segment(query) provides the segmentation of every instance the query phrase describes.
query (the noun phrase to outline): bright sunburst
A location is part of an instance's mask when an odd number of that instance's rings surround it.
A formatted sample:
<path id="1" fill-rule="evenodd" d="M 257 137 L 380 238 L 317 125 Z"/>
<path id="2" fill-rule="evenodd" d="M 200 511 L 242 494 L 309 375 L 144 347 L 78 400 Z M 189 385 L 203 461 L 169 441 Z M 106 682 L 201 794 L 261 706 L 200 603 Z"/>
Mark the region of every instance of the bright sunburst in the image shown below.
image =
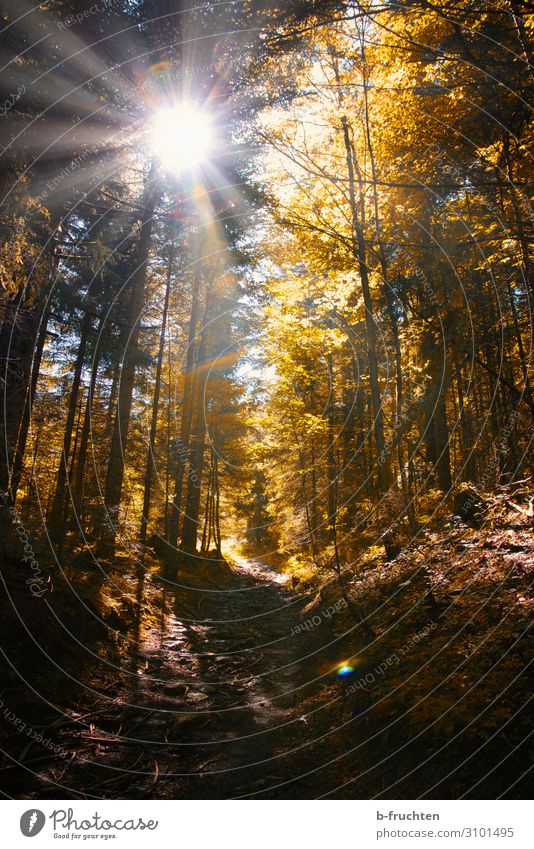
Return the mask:
<path id="1" fill-rule="evenodd" d="M 176 173 L 181 173 L 195 168 L 207 159 L 212 145 L 212 131 L 211 122 L 208 114 L 193 104 L 184 102 L 161 110 L 154 116 L 151 133 L 151 145 L 153 153 L 158 157 L 163 167 Z"/>

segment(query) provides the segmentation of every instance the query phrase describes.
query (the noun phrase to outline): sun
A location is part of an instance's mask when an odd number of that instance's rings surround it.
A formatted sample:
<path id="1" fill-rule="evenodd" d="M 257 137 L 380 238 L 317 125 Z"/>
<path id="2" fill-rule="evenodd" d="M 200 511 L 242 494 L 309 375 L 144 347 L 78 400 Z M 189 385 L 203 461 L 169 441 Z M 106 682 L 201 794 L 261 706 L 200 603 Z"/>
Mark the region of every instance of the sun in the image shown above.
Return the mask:
<path id="1" fill-rule="evenodd" d="M 179 173 L 196 168 L 208 158 L 212 144 L 212 129 L 209 115 L 197 106 L 185 102 L 159 110 L 154 116 L 151 129 L 151 148 L 154 155 L 158 157 L 163 167 L 175 173 Z"/>

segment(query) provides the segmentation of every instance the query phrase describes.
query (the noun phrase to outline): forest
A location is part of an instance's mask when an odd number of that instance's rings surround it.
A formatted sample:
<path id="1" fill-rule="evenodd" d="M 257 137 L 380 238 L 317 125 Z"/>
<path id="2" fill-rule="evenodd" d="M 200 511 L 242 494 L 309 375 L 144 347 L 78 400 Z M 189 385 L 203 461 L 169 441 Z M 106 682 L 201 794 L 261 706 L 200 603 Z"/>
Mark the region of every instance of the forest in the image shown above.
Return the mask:
<path id="1" fill-rule="evenodd" d="M 4 0 L 1 13 L 0 158 L 0 647 L 0 794 L 9 799 L 526 799 L 532 778 L 533 444 L 532 308 L 534 304 L 532 189 L 533 3 L 523 0 L 245 0 L 214 3 L 185 0 L 51 0 L 41 5 Z"/>

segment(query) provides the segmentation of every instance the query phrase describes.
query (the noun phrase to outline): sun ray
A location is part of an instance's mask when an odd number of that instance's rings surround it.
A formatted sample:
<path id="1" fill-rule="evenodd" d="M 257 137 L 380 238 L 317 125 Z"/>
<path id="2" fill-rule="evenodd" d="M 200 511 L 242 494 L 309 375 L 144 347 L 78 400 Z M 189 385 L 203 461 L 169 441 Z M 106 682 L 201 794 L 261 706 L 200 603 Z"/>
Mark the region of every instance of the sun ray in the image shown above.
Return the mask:
<path id="1" fill-rule="evenodd" d="M 194 169 L 206 161 L 212 147 L 212 129 L 209 114 L 192 103 L 183 102 L 158 111 L 155 115 L 152 124 L 150 136 L 151 148 L 163 167 L 175 173 L 180 173 Z"/>

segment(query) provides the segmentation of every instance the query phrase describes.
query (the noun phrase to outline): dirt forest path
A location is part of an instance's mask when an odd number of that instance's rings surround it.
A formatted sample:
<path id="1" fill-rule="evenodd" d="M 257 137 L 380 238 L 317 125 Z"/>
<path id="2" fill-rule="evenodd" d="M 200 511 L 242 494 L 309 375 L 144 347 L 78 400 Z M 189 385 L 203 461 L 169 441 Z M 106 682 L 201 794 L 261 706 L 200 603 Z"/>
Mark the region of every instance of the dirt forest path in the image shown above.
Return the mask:
<path id="1" fill-rule="evenodd" d="M 285 577 L 258 559 L 237 558 L 231 588 L 199 593 L 188 618 L 182 606 L 170 607 L 164 622 L 143 628 L 136 654 L 125 659 L 125 670 L 109 680 L 101 697 L 77 711 L 78 720 L 57 729 L 56 741 L 68 755 L 45 767 L 29 795 L 33 798 L 315 798 L 336 785 L 336 763 L 323 770 L 315 768 L 332 756 L 331 744 L 321 739 L 325 729 L 318 723 L 318 742 L 314 745 L 312 723 L 305 711 L 315 711 L 313 700 L 320 696 L 322 683 L 314 680 L 323 667 L 312 659 L 303 660 L 308 643 L 293 632 L 302 616 L 303 597 L 294 595 Z"/>
<path id="2" fill-rule="evenodd" d="M 0 791 L 9 798 L 50 799 L 174 799 L 457 798 L 528 798 L 532 756 L 522 744 L 532 731 L 523 680 L 532 660 L 531 616 L 526 601 L 533 565 L 530 507 L 519 522 L 516 510 L 498 505 L 486 530 L 475 530 L 457 522 L 446 534 L 429 535 L 425 545 L 386 564 L 377 556 L 343 584 L 352 604 L 343 603 L 339 581 L 329 577 L 307 595 L 287 577 L 256 558 L 234 557 L 232 564 L 202 559 L 180 569 L 180 585 L 164 590 L 157 559 L 147 561 L 143 580 L 138 579 L 130 556 L 116 557 L 104 581 L 95 587 L 94 568 L 76 569 L 78 588 L 86 577 L 93 593 L 109 611 L 107 619 L 90 632 L 89 611 L 75 607 L 60 629 L 51 606 L 39 605 L 33 613 L 17 568 L 18 584 L 11 580 L 2 630 L 18 649 L 12 651 L 0 699 L 2 745 L 7 756 L 0 766 Z M 355 677 L 338 679 L 336 672 L 345 660 Z M 501 716 L 513 716 L 500 736 L 494 731 Z M 56 608 L 65 609 L 60 602 L 69 586 L 54 592 Z M 359 615 L 370 621 L 374 633 L 369 637 Z M 432 577 L 435 595 L 429 596 L 427 571 Z M 73 637 L 83 633 L 86 641 L 78 645 Z"/>

